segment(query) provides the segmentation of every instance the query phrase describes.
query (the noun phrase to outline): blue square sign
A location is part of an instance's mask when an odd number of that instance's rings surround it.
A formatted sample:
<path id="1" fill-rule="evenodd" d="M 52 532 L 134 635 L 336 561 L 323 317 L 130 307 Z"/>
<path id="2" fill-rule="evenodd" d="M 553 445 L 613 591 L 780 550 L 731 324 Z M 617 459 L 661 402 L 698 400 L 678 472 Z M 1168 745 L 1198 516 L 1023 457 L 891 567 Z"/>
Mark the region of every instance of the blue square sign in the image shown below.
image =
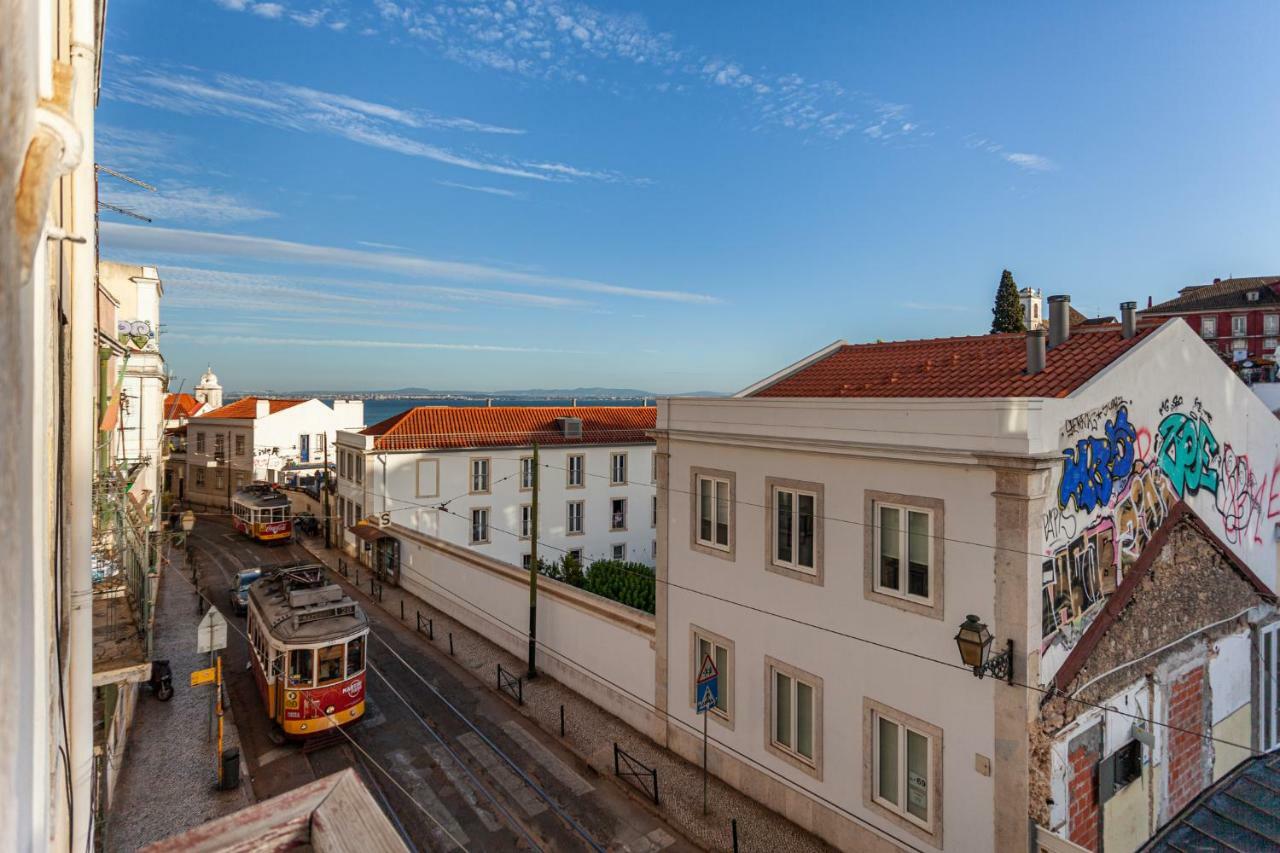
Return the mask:
<path id="1" fill-rule="evenodd" d="M 705 713 L 715 708 L 718 701 L 718 671 L 710 655 L 706 655 L 700 668 L 695 690 L 697 713 Z"/>

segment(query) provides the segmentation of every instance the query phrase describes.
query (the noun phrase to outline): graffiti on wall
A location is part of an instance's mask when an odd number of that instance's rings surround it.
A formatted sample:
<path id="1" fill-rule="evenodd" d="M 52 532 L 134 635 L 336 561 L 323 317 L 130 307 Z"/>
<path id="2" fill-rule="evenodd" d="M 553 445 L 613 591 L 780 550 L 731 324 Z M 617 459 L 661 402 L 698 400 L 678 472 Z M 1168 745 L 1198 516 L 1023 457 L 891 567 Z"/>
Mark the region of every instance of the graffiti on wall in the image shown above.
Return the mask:
<path id="1" fill-rule="evenodd" d="M 141 320 L 128 321 L 120 319 L 117 324 L 117 338 L 123 344 L 129 345 L 138 350 L 156 350 L 155 334 L 151 327 L 149 322 Z"/>
<path id="2" fill-rule="evenodd" d="M 1154 432 L 1130 420 L 1130 402 L 1120 397 L 1064 422 L 1061 432 L 1065 442 L 1055 503 L 1042 516 L 1046 552 L 1042 564 L 1042 652 L 1051 645 L 1073 646 L 1091 622 L 1103 600 L 1116 589 L 1178 502 L 1208 494 L 1222 523 L 1226 542 L 1240 546 L 1263 543 L 1263 524 L 1280 517 L 1280 461 L 1267 473 L 1258 473 L 1249 457 L 1215 435 L 1213 414 L 1196 398 L 1188 403 L 1175 394 L 1160 403 Z"/>

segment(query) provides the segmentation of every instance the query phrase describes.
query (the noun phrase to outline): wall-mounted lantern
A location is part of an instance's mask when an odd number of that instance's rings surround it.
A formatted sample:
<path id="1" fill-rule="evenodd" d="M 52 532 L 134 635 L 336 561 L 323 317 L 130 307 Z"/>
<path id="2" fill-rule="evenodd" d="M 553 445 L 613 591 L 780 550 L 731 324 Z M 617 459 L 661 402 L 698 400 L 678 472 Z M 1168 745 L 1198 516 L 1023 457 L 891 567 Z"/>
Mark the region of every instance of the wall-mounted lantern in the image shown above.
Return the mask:
<path id="1" fill-rule="evenodd" d="M 976 677 L 982 678 L 987 674 L 1004 679 L 1009 684 L 1013 684 L 1013 639 L 1008 640 L 1006 650 L 991 657 L 993 637 L 985 624 L 974 615 L 968 615 L 955 637 L 963 663 L 971 668 Z"/>
<path id="2" fill-rule="evenodd" d="M 183 512 L 180 520 L 181 528 L 185 533 L 189 533 L 193 530 L 196 519 L 194 512 L 188 509 Z"/>

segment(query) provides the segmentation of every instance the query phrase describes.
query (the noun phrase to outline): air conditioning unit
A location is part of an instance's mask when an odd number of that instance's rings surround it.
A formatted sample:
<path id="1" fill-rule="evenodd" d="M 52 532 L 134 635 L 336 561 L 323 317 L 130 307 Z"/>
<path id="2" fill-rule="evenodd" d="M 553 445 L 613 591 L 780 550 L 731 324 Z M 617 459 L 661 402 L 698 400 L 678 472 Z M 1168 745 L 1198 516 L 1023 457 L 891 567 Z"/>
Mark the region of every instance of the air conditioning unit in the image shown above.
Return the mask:
<path id="1" fill-rule="evenodd" d="M 582 422 L 580 418 L 572 417 L 562 417 L 556 419 L 560 431 L 565 438 L 582 438 Z"/>

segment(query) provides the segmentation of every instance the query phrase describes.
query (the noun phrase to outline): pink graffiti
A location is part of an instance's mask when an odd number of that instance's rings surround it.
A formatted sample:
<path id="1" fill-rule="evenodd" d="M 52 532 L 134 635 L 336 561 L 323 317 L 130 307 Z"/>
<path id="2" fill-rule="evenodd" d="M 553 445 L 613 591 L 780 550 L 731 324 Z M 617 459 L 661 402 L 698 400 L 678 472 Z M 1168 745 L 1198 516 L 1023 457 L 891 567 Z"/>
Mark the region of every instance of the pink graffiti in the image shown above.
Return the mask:
<path id="1" fill-rule="evenodd" d="M 1134 444 L 1135 446 L 1135 458 L 1141 460 L 1145 460 L 1149 459 L 1153 446 L 1153 438 L 1149 429 L 1145 427 L 1139 427 L 1136 432 Z"/>
<path id="2" fill-rule="evenodd" d="M 1273 468 L 1271 475 L 1271 487 L 1268 497 L 1268 511 L 1267 516 L 1268 520 L 1275 518 L 1280 515 L 1280 506 L 1277 506 L 1277 502 L 1280 497 L 1280 491 L 1277 491 L 1278 481 L 1278 477 L 1280 477 L 1280 461 L 1277 461 Z"/>
<path id="3" fill-rule="evenodd" d="M 1225 538 L 1229 544 L 1244 544 L 1251 536 L 1254 543 L 1262 544 L 1261 531 L 1263 496 L 1266 491 L 1266 476 L 1260 480 L 1253 472 L 1246 454 L 1236 454 L 1228 443 L 1223 449 L 1220 466 L 1220 480 L 1215 500 L 1216 507 L 1223 520 Z M 1273 478 L 1272 493 L 1276 489 Z"/>

